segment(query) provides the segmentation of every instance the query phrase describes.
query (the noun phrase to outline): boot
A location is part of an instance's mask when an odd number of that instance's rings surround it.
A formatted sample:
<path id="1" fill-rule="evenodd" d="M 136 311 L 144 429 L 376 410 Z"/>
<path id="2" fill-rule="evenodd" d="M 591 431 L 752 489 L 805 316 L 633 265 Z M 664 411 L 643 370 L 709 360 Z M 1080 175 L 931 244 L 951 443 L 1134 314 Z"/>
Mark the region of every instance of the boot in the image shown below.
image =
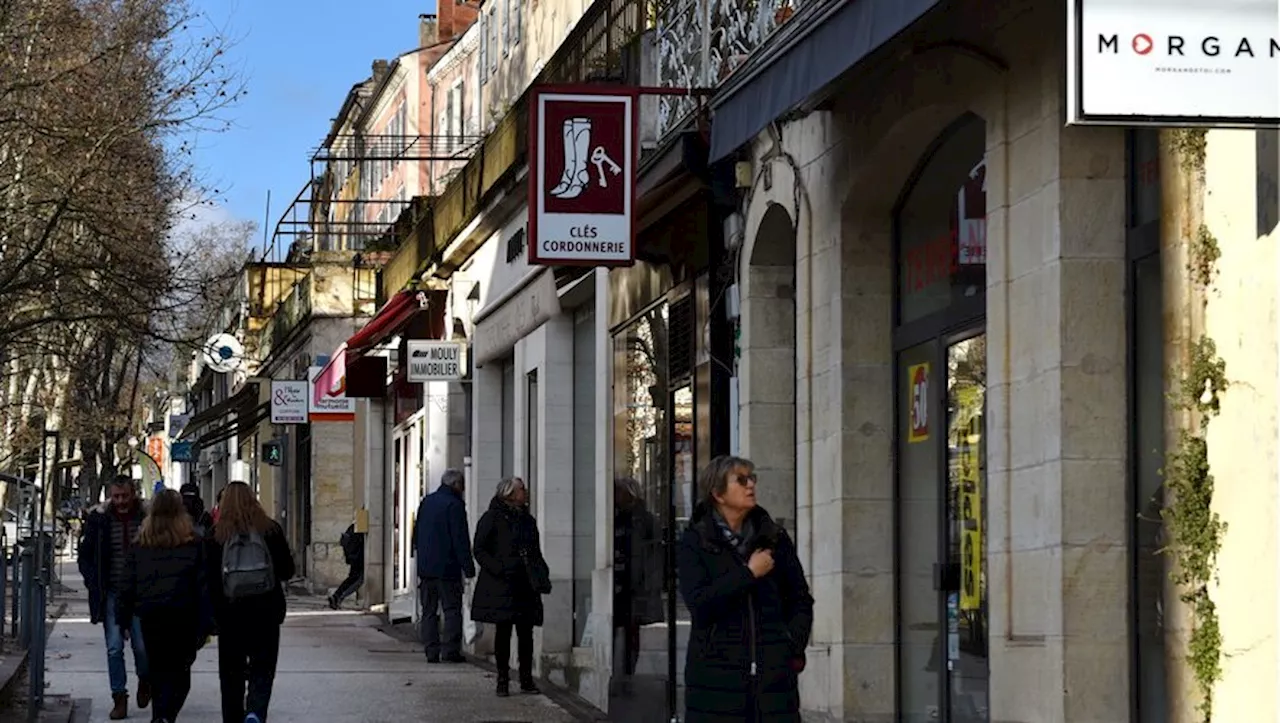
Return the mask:
<path id="1" fill-rule="evenodd" d="M 139 709 L 144 709 L 148 707 L 152 699 L 151 689 L 148 681 L 144 680 L 139 680 L 136 696 L 136 703 Z"/>
<path id="2" fill-rule="evenodd" d="M 509 686 L 509 671 L 499 670 L 497 675 L 496 694 L 499 697 L 507 697 L 510 695 Z"/>
<path id="3" fill-rule="evenodd" d="M 559 183 L 550 193 L 552 196 L 563 199 L 573 199 L 580 195 L 589 182 L 587 167 L 589 160 L 589 147 L 591 139 L 591 120 L 587 118 L 572 118 L 564 121 L 565 168 Z"/>
<path id="4" fill-rule="evenodd" d="M 534 682 L 531 672 L 521 672 L 519 678 L 520 692 L 527 694 L 541 694 L 539 687 Z"/>
<path id="5" fill-rule="evenodd" d="M 117 693 L 112 695 L 114 704 L 109 714 L 109 720 L 122 720 L 128 717 L 128 693 Z"/>

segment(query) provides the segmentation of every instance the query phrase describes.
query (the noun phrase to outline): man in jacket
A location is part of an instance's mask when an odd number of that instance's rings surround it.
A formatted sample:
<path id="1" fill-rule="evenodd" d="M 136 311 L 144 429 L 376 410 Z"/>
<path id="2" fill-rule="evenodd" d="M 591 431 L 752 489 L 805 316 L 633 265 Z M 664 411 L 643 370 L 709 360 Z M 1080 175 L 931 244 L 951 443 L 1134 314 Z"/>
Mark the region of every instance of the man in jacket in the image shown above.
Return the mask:
<path id="1" fill-rule="evenodd" d="M 339 609 L 344 599 L 357 591 L 363 582 L 364 577 L 365 541 L 365 533 L 357 532 L 353 523 L 341 534 L 340 543 L 346 563 L 349 567 L 349 575 L 337 588 L 328 601 L 331 609 Z"/>
<path id="2" fill-rule="evenodd" d="M 180 492 L 184 506 L 191 518 L 196 532 L 201 538 L 206 538 L 212 535 L 214 521 L 212 515 L 205 510 L 204 503 L 200 495 L 200 486 L 192 481 L 181 485 Z"/>
<path id="3" fill-rule="evenodd" d="M 466 662 L 461 653 L 463 580 L 474 578 L 475 568 L 471 550 L 469 526 L 464 500 L 465 478 L 459 469 L 447 469 L 442 476 L 441 486 L 434 492 L 424 497 L 419 508 L 413 531 L 422 608 L 422 638 L 428 662 Z M 442 641 L 440 625 L 441 611 L 444 618 Z"/>
<path id="4" fill-rule="evenodd" d="M 139 620 L 135 617 L 127 629 L 122 629 L 118 622 L 118 594 L 127 582 L 127 559 L 129 551 L 135 541 L 145 513 L 132 481 L 128 476 L 121 475 L 114 478 L 108 489 L 108 499 L 88 514 L 77 561 L 89 598 L 91 623 L 103 625 L 107 651 L 109 679 L 113 701 L 110 720 L 124 719 L 128 713 L 128 680 L 124 656 L 124 642 L 130 640 L 138 682 L 136 701 L 138 708 L 147 708 L 151 699 L 146 655 Z"/>

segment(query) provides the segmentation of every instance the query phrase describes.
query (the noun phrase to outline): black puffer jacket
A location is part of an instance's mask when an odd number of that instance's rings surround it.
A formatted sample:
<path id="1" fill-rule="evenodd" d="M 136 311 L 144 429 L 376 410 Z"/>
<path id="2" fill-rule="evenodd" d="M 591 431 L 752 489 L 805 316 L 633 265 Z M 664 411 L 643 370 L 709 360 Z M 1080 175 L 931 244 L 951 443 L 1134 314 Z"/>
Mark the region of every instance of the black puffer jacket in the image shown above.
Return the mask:
<path id="1" fill-rule="evenodd" d="M 172 548 L 134 547 L 129 554 L 129 569 L 127 581 L 119 594 L 119 609 L 117 623 L 126 630 L 134 616 L 143 617 L 159 612 L 175 616 L 188 615 L 192 626 L 192 644 L 213 630 L 213 612 L 207 582 L 207 565 L 202 541 L 194 541 Z"/>
<path id="2" fill-rule="evenodd" d="M 775 566 L 771 573 L 757 580 L 746 566 L 746 559 L 726 541 L 707 505 L 697 506 L 683 535 L 678 550 L 679 589 L 692 617 L 685 671 L 686 723 L 800 723 L 798 678 L 812 626 L 813 601 L 792 540 L 761 507 L 748 514 L 754 534 L 747 542 L 747 550 L 773 549 Z"/>
<path id="3" fill-rule="evenodd" d="M 478 622 L 531 624 L 538 627 L 543 624 L 543 606 L 541 595 L 535 591 L 521 554 L 525 552 L 530 560 L 543 561 L 537 524 L 526 508 L 513 508 L 495 497 L 477 525 L 473 547 L 474 556 L 480 568 L 471 606 L 471 618 Z"/>

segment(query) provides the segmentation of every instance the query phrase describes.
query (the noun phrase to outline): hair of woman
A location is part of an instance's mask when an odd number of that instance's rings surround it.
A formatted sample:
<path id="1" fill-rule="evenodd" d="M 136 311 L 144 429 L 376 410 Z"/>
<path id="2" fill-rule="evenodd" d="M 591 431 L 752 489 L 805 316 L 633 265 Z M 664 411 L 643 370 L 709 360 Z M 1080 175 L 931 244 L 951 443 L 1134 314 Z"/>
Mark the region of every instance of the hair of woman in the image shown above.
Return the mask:
<path id="1" fill-rule="evenodd" d="M 515 494 L 516 490 L 525 486 L 524 481 L 518 477 L 509 477 L 502 480 L 497 486 L 495 493 L 496 497 L 504 502 L 508 500 Z"/>
<path id="2" fill-rule="evenodd" d="M 270 529 L 273 523 L 247 484 L 240 482 L 232 482 L 224 487 L 220 508 L 219 518 L 214 527 L 214 537 L 220 543 L 224 543 L 234 535 L 252 532 L 264 534 Z"/>
<path id="3" fill-rule="evenodd" d="M 151 502 L 149 513 L 144 519 L 139 532 L 138 543 L 140 547 L 157 548 L 174 548 L 195 540 L 193 524 L 179 493 L 170 489 L 164 489 Z"/>
<path id="4" fill-rule="evenodd" d="M 702 504 L 713 506 L 717 504 L 716 495 L 723 495 L 727 487 L 729 474 L 738 469 L 744 470 L 749 474 L 754 472 L 754 465 L 750 460 L 730 455 L 723 455 L 712 459 L 702 471 L 699 478 L 699 488 L 702 498 Z"/>

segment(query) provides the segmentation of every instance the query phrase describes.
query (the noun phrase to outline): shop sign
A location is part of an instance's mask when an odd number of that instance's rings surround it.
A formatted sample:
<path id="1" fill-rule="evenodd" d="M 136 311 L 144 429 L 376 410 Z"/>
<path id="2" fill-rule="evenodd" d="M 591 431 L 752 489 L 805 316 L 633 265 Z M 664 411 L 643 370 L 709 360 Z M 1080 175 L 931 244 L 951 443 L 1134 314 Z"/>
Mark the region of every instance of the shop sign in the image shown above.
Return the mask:
<path id="1" fill-rule="evenodd" d="M 572 265 L 605 266 L 630 265 L 634 260 L 634 217 L 637 146 L 636 135 L 638 105 L 634 91 L 616 87 L 572 86 L 535 88 L 530 116 L 529 183 L 529 263 L 536 265 Z"/>
<path id="2" fill-rule="evenodd" d="M 410 383 L 423 383 L 435 381 L 457 381 L 462 379 L 465 374 L 465 342 L 411 340 L 407 342 L 408 363 L 407 380 Z"/>
<path id="3" fill-rule="evenodd" d="M 913 443 L 926 441 L 929 437 L 929 407 L 928 403 L 929 395 L 929 363 L 915 364 L 908 367 L 908 379 L 909 419 L 908 442 Z"/>
<path id="4" fill-rule="evenodd" d="M 174 462 L 194 462 L 195 458 L 194 443 L 187 441 L 171 443 L 171 457 Z"/>
<path id="5" fill-rule="evenodd" d="M 321 376 L 325 367 L 313 366 L 308 368 L 308 384 L 311 389 L 307 396 L 309 405 L 308 413 L 311 421 L 352 421 L 355 417 L 355 399 L 345 396 L 345 374 L 335 386 L 330 378 Z"/>
<path id="6" fill-rule="evenodd" d="M 1225 126 L 1272 126 L 1280 124 L 1280 44 L 1276 35 L 1280 22 L 1280 3 L 1251 0 L 1218 0 L 1214 2 L 1189 2 L 1185 0 L 1068 0 L 1067 98 L 1069 123 L 1120 124 L 1134 126 L 1220 125 Z"/>
<path id="7" fill-rule="evenodd" d="M 305 381 L 271 381 L 271 424 L 304 424 L 308 422 L 308 399 L 309 383 Z"/>

